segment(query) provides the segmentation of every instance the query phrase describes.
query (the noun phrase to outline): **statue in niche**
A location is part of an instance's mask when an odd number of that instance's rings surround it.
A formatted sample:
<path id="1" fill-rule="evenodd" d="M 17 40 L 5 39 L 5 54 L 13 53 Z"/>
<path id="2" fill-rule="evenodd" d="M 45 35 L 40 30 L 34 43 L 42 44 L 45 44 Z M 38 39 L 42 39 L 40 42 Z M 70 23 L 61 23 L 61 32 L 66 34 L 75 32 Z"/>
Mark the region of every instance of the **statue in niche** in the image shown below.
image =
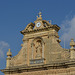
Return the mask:
<path id="1" fill-rule="evenodd" d="M 39 60 L 42 56 L 42 45 L 41 40 L 37 40 L 39 41 L 36 41 L 35 48 L 36 54 L 35 58 L 39 58 Z"/>

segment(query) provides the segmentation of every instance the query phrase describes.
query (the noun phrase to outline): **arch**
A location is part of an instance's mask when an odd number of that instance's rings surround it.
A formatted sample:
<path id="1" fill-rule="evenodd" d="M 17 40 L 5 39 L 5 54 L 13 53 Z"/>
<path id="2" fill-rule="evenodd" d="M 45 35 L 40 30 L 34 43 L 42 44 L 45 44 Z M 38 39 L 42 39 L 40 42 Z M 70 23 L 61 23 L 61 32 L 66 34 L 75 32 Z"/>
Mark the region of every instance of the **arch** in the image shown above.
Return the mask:
<path id="1" fill-rule="evenodd" d="M 34 59 L 38 58 L 39 55 L 40 58 L 44 58 L 44 43 L 45 45 L 43 38 L 41 37 L 35 37 L 32 41 L 31 45 L 32 49 L 32 59 L 36 58 Z M 36 51 L 36 52 L 35 53 L 35 51 Z"/>
<path id="2" fill-rule="evenodd" d="M 32 40 L 32 44 L 34 40 L 39 38 L 40 39 L 41 39 L 44 44 L 44 41 L 42 37 L 36 37 Z"/>

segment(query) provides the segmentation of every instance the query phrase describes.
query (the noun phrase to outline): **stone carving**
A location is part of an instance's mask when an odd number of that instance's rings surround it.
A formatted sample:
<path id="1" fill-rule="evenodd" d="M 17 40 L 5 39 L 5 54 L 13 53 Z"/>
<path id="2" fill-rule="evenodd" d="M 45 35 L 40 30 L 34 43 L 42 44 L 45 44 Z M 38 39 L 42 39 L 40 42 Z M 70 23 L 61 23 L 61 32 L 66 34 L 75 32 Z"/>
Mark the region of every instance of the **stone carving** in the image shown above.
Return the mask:
<path id="1" fill-rule="evenodd" d="M 32 59 L 40 59 L 44 58 L 44 42 L 42 38 L 41 37 L 37 37 L 33 39 L 31 45 L 32 51 L 31 55 L 32 53 Z"/>
<path id="2" fill-rule="evenodd" d="M 37 40 L 39 41 L 36 41 L 35 48 L 36 54 L 35 58 L 41 58 L 42 56 L 42 45 L 41 40 Z"/>
<path id="3" fill-rule="evenodd" d="M 58 32 L 60 29 L 60 27 L 59 26 L 55 24 L 56 25 L 52 25 L 51 22 L 45 21 L 47 20 L 42 20 L 41 13 L 40 11 L 39 13 L 39 17 L 37 17 L 37 20 L 33 23 L 29 23 L 23 31 L 20 32 L 22 33 L 24 37 L 23 38 L 23 44 L 21 45 L 22 47 L 20 51 L 16 56 L 12 57 L 11 57 L 12 55 L 9 48 L 9 51 L 7 53 L 7 61 L 6 68 L 0 71 L 2 71 L 6 75 L 11 75 L 9 74 L 14 75 L 39 75 L 37 74 L 42 75 L 75 75 L 75 41 L 72 39 L 70 43 L 71 48 L 69 49 L 65 49 L 61 47 L 59 43 L 60 43 Z M 39 26 L 38 28 L 36 25 L 39 21 L 41 24 L 40 28 Z"/>
<path id="4" fill-rule="evenodd" d="M 44 27 L 48 27 L 51 26 L 51 22 L 50 24 L 49 21 L 43 20 L 42 22 L 44 23 Z"/>
<path id="5" fill-rule="evenodd" d="M 26 30 L 33 30 L 34 24 L 33 23 L 29 23 L 25 29 Z"/>
<path id="6" fill-rule="evenodd" d="M 27 31 L 32 31 L 35 25 L 33 24 L 35 23 L 29 23 L 24 30 L 20 31 L 22 34 Z"/>

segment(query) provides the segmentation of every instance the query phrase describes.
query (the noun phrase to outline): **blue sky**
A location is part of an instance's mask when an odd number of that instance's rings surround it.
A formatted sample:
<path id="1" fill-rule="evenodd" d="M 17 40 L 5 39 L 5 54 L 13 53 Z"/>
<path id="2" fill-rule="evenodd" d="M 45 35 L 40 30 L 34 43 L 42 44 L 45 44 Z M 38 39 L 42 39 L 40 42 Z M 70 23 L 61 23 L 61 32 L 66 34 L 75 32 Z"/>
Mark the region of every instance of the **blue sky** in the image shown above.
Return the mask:
<path id="1" fill-rule="evenodd" d="M 64 47 L 64 39 L 65 41 L 65 48 L 70 48 L 69 43 L 71 38 L 74 38 L 75 40 L 75 34 L 74 36 L 75 28 L 75 0 L 0 0 L 0 69 L 1 69 L 5 68 L 6 62 L 6 56 L 7 58 L 6 54 L 9 48 L 11 49 L 13 56 L 14 56 L 20 51 L 22 42 L 23 35 L 19 32 L 24 29 L 28 23 L 33 22 L 36 20 L 36 16 L 37 16 L 39 11 L 41 10 L 42 12 L 42 18 L 46 20 L 52 20 L 52 24 L 56 24 L 61 27 L 61 30 L 59 31 L 59 35 L 62 42 L 61 43 L 62 47 Z M 0 72 L 0 75 L 2 75 L 4 74 Z"/>

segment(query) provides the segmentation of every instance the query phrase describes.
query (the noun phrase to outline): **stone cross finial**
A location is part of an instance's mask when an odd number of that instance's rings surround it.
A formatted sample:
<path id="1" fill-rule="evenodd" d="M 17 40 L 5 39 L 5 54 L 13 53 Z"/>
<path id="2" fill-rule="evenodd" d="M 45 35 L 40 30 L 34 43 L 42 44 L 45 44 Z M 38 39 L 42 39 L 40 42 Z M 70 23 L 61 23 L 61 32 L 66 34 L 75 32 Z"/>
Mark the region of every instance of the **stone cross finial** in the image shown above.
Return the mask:
<path id="1" fill-rule="evenodd" d="M 39 12 L 38 15 L 40 16 L 37 16 L 37 20 L 42 20 L 42 16 L 41 18 L 42 15 L 41 14 L 43 13 Z"/>
<path id="2" fill-rule="evenodd" d="M 40 16 L 42 16 L 42 13 L 40 12 L 37 14 Z"/>

